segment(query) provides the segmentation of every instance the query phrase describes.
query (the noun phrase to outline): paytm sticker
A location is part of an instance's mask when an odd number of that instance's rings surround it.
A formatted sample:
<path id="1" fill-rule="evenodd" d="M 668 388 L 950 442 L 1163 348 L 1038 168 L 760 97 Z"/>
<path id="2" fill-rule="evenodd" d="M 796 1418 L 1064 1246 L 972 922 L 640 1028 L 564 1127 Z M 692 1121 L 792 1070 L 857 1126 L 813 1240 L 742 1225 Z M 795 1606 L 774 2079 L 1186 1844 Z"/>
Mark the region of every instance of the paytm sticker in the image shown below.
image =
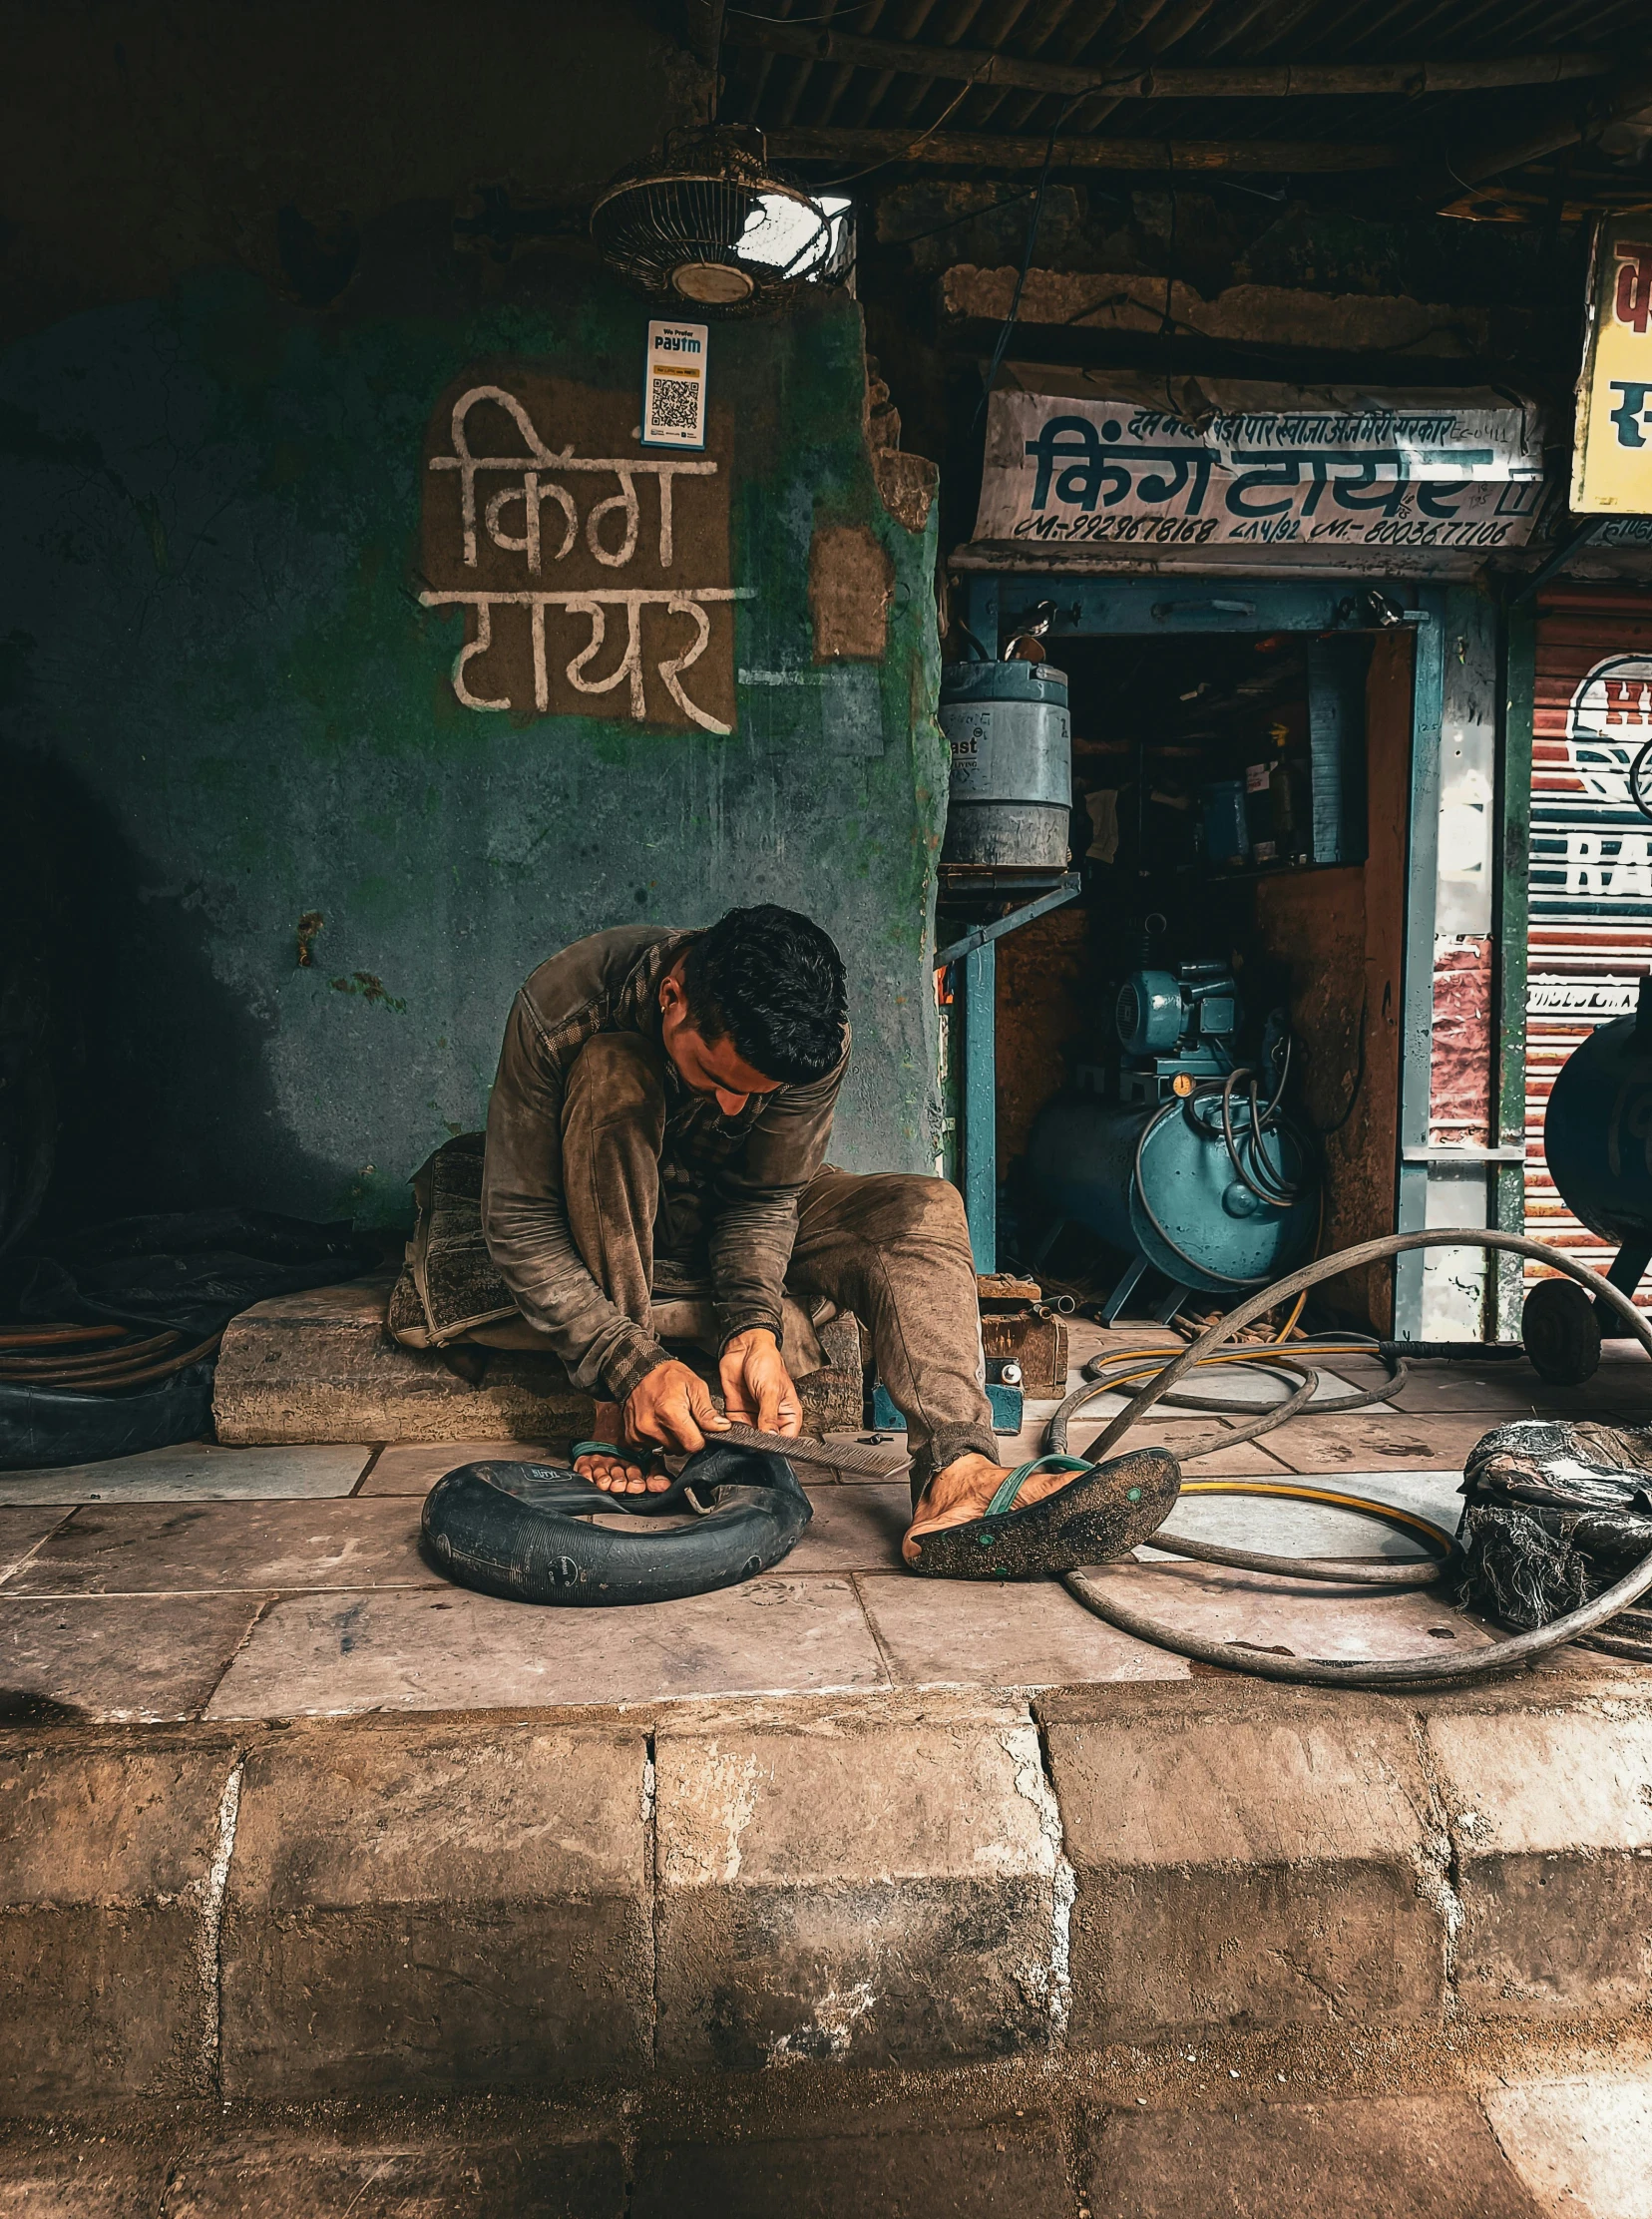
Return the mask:
<path id="1" fill-rule="evenodd" d="M 705 446 L 705 397 L 708 327 L 702 324 L 657 320 L 648 324 L 641 437 L 643 445 L 699 449 Z"/>

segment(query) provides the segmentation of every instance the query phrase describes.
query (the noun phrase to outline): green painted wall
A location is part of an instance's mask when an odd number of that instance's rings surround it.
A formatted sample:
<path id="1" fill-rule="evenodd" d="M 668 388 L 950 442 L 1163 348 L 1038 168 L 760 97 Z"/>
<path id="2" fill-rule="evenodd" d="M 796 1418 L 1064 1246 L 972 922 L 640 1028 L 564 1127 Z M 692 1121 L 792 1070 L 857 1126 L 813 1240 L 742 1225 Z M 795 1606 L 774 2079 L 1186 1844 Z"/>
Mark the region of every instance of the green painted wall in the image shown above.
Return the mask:
<path id="1" fill-rule="evenodd" d="M 620 921 L 707 922 L 733 903 L 772 899 L 808 909 L 838 937 L 849 966 L 857 1048 L 833 1155 L 849 1167 L 932 1165 L 933 1018 L 925 954 L 946 773 L 935 723 L 934 531 L 911 533 L 884 510 L 861 433 L 865 372 L 858 310 L 840 297 L 790 320 L 716 327 L 711 372 L 740 429 L 731 498 L 735 583 L 757 589 L 739 608 L 736 667 L 814 669 L 807 567 L 816 521 L 869 525 L 894 562 L 887 658 L 800 686 L 743 687 L 735 736 L 665 734 L 603 718 L 479 716 L 457 705 L 448 679 L 461 620 L 416 604 L 421 442 L 435 397 L 474 361 L 507 355 L 591 384 L 634 385 L 648 307 L 583 255 L 544 258 L 504 305 L 404 274 L 385 312 L 308 316 L 247 271 L 196 271 L 160 296 L 90 308 L 32 330 L 0 357 L 0 494 L 8 520 L 0 608 L 0 776 L 47 799 L 78 927 L 57 941 L 83 1044 L 69 1090 L 55 1212 L 234 1199 L 388 1226 L 406 1217 L 408 1173 L 445 1136 L 480 1122 L 510 995 L 535 962 L 577 936 Z M 309 968 L 298 964 L 299 919 L 323 917 Z"/>

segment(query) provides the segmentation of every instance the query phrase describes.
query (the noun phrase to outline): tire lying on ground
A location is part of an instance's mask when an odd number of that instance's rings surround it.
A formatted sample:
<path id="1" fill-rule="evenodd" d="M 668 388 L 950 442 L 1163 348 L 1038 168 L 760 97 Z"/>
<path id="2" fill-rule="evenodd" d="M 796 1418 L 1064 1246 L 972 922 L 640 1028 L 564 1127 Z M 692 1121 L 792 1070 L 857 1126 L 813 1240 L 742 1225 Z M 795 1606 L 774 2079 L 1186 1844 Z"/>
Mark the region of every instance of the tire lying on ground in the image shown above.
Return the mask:
<path id="1" fill-rule="evenodd" d="M 78 1393 L 50 1387 L 0 1382 L 0 1470 L 12 1471 L 93 1463 L 210 1436 L 214 1357 L 209 1356 L 151 1384 L 118 1393 Z"/>
<path id="2" fill-rule="evenodd" d="M 610 1496 L 565 1467 L 506 1461 L 476 1461 L 439 1479 L 424 1505 L 421 1528 L 424 1553 L 437 1569 L 460 1583 L 508 1599 L 551 1604 L 601 1606 L 678 1599 L 739 1583 L 780 1562 L 810 1522 L 812 1510 L 788 1460 L 770 1452 L 714 1443 L 689 1460 L 670 1490 L 651 1496 Z M 634 1531 L 592 1525 L 593 1515 L 618 1515 L 634 1522 Z M 687 1511 L 691 1524 L 661 1524 Z"/>

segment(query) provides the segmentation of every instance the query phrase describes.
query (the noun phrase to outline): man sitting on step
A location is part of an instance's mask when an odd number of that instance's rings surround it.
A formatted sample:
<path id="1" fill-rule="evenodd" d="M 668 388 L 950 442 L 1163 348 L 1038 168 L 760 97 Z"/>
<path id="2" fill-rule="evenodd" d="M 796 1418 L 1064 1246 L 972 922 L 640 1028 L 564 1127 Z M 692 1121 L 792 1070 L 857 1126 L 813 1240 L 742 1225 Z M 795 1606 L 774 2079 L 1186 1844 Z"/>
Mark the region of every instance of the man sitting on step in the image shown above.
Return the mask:
<path id="1" fill-rule="evenodd" d="M 843 964 L 830 938 L 802 914 L 770 906 L 733 910 L 708 931 L 624 927 L 587 937 L 538 967 L 518 994 L 508 1024 L 488 1120 L 481 1208 L 488 1251 L 519 1309 L 597 1401 L 596 1448 L 577 1467 L 601 1489 L 621 1494 L 666 1488 L 653 1451 L 693 1452 L 734 1421 L 795 1438 L 803 1413 L 783 1349 L 783 1292 L 853 1312 L 870 1331 L 878 1373 L 907 1422 L 916 1516 L 904 1552 L 916 1563 L 925 1532 L 980 1519 L 1003 1482 L 984 1385 L 974 1263 L 961 1197 L 950 1183 L 918 1174 L 846 1174 L 823 1161 L 850 1052 Z M 717 1322 L 716 1351 L 725 1417 L 698 1372 L 662 1347 L 652 1324 L 656 1293 L 681 1280 L 709 1279 Z M 1021 1484 L 1018 1509 L 1060 1490 L 1069 1475 L 1034 1471 Z"/>

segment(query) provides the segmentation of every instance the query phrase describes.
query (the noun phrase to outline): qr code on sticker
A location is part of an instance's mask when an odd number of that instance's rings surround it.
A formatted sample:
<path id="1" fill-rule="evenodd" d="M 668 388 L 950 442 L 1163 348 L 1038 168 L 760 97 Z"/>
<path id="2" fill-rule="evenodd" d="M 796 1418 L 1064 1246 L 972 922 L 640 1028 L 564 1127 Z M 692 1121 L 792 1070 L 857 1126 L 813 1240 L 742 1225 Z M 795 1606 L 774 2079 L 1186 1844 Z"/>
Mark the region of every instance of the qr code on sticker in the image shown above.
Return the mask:
<path id="1" fill-rule="evenodd" d="M 675 432 L 692 432 L 696 427 L 698 414 L 699 380 L 655 374 L 651 381 L 650 433 Z"/>

